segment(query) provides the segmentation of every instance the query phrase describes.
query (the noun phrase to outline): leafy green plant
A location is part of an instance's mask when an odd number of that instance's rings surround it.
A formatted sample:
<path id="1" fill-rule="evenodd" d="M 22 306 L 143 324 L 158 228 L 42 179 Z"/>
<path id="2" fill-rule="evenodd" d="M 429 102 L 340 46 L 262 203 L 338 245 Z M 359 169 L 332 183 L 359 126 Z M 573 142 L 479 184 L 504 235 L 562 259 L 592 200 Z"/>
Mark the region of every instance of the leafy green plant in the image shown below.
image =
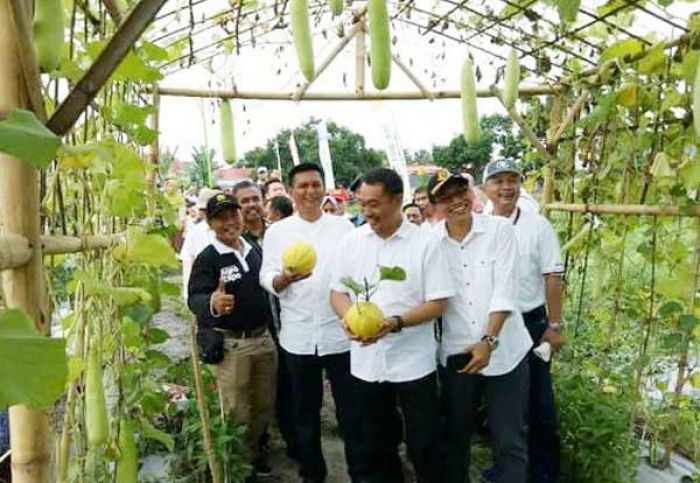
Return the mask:
<path id="1" fill-rule="evenodd" d="M 361 284 L 349 277 L 345 277 L 340 280 L 342 284 L 352 291 L 356 296 L 358 300 L 362 300 L 369 302 L 372 296 L 378 289 L 380 281 L 405 281 L 406 277 L 405 270 L 401 267 L 397 266 L 391 267 L 383 266 L 379 266 L 379 277 L 375 283 L 370 284 L 367 278 L 363 278 L 363 284 Z"/>

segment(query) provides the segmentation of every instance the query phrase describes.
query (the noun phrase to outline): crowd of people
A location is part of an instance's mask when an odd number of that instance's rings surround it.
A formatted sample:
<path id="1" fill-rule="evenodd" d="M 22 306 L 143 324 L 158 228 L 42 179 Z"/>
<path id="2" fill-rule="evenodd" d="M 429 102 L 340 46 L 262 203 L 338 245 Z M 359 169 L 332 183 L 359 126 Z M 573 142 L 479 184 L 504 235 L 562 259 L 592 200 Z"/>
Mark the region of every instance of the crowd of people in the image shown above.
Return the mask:
<path id="1" fill-rule="evenodd" d="M 244 441 L 251 468 L 249 481 L 262 481 L 274 472 L 267 462 L 264 443 L 272 423 L 276 421 L 290 457 L 298 463 L 300 482 L 324 482 L 328 474 L 321 443 L 321 411 L 325 379 L 329 382 L 344 448 L 350 482 L 397 483 L 405 481 L 398 449 L 402 441 L 419 483 L 462 483 L 469 481 L 470 445 L 484 405 L 494 464 L 480 475 L 483 482 L 545 483 L 559 480 L 559 438 L 549 359 L 563 344 L 561 304 L 563 267 L 557 237 L 550 223 L 537 212 L 537 204 L 522 188 L 523 177 L 514 159 L 493 160 L 486 166 L 480 191 L 471 176 L 440 170 L 412 193 L 414 199 L 406 205 L 402 178 L 392 169 L 378 168 L 365 172 L 346 189 L 326 189 L 322 167 L 306 162 L 291 169 L 284 184 L 279 173 L 258 170 L 258 179 L 240 181 L 229 190 L 202 189 L 196 199 L 180 251 L 186 299 L 198 322 L 198 342 L 203 361 L 212 365 L 225 410 L 246 426 Z M 358 298 L 345 281 L 378 281 L 380 267 L 401 267 L 406 279 L 376 283 L 371 301 L 385 314 L 379 334 L 368 339 L 352 332 L 345 317 Z M 294 273 L 282 267 L 284 250 L 300 241 L 312 245 L 317 259 L 311 274 Z"/>

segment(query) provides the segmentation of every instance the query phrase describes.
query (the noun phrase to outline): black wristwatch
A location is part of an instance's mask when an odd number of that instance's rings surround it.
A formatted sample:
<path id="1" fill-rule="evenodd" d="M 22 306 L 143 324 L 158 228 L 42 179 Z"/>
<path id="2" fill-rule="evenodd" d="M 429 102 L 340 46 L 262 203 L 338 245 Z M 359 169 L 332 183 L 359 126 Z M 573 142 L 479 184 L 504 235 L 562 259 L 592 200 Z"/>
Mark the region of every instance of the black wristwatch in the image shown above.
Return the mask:
<path id="1" fill-rule="evenodd" d="M 401 332 L 404 326 L 404 321 L 402 317 L 397 315 L 391 317 L 397 321 L 396 327 L 391 330 L 392 333 L 396 333 Z"/>

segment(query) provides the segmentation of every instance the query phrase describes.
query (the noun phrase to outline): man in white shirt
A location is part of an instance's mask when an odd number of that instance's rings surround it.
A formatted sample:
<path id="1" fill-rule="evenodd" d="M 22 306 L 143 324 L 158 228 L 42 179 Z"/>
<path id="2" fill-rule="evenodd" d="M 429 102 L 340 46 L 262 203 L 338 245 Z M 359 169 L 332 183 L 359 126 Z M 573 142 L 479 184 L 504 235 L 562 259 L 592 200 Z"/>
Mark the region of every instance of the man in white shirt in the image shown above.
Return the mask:
<path id="1" fill-rule="evenodd" d="M 199 213 L 199 217 L 194 225 L 190 228 L 186 230 L 183 243 L 179 255 L 180 260 L 182 261 L 183 297 L 187 300 L 189 278 L 194 261 L 199 254 L 215 240 L 215 236 L 205 218 L 207 202 L 214 196 L 221 193 L 218 189 L 202 188 L 199 193 L 195 207 Z"/>
<path id="2" fill-rule="evenodd" d="M 522 207 L 522 175 L 513 159 L 507 158 L 490 162 L 484 170 L 485 182 L 483 188 L 493 205 L 493 214 L 508 219 L 513 226 L 517 237 L 519 256 L 518 307 L 521 311 L 527 328 L 536 346 L 545 342 L 557 353 L 563 342 L 561 331 L 561 308 L 563 265 L 560 252 L 559 242 L 553 228 L 547 219 L 535 212 Z M 529 357 L 530 379 L 529 424 L 529 476 L 531 481 L 550 483 L 558 481 L 560 445 L 557 418 L 549 360 L 545 361 L 531 353 Z M 496 460 L 496 472 L 500 464 Z"/>
<path id="3" fill-rule="evenodd" d="M 332 262 L 335 258 L 339 240 L 354 227 L 346 218 L 323 214 L 321 204 L 325 190 L 323 183 L 324 177 L 321 167 L 310 163 L 301 163 L 289 172 L 290 194 L 297 208 L 297 213 L 270 226 L 263 241 L 263 264 L 260 277 L 261 283 L 270 293 L 278 296 L 281 309 L 281 329 L 279 338 L 286 360 L 291 383 L 294 419 L 294 431 L 300 465 L 300 474 L 305 482 L 323 482 L 327 471 L 321 448 L 320 419 L 323 391 L 323 370 L 327 374 L 335 402 L 338 421 L 344 439 L 348 470 L 353 482 L 362 481 L 362 474 L 359 407 L 356 401 L 356 380 L 350 376 L 350 342 L 329 302 L 328 291 L 331 281 Z M 316 251 L 317 261 L 311 277 L 301 277 L 286 272 L 282 266 L 282 256 L 286 248 L 299 241 L 311 244 Z"/>
<path id="4" fill-rule="evenodd" d="M 447 444 L 446 483 L 463 483 L 469 478 L 469 446 L 481 397 L 485 399 L 489 416 L 488 421 L 494 453 L 500 472 L 496 481 L 507 483 L 525 483 L 527 460 L 526 427 L 525 423 L 528 391 L 528 367 L 526 359 L 532 343 L 517 307 L 517 243 L 512 226 L 505 219 L 472 213 L 473 193 L 466 178 L 440 170 L 428 182 L 428 192 L 432 202 L 442 207 L 448 217 L 434 228 L 441 238 L 441 248 L 451 262 L 449 270 L 456 284 L 457 295 L 449 301 L 442 318 L 443 328 L 440 351 L 440 361 L 444 368 L 443 391 Z"/>
<path id="5" fill-rule="evenodd" d="M 341 280 L 349 278 L 361 284 L 366 280 L 372 284 L 379 280 L 379 267 L 401 267 L 406 274 L 405 281 L 382 280 L 378 282 L 371 298 L 385 316 L 381 334 L 371 340 L 354 339 L 351 348 L 351 374 L 359 379 L 359 404 L 363 411 L 363 442 L 372 472 L 372 482 L 401 483 L 403 479 L 397 449 L 401 439 L 401 421 L 397 417 L 397 400 L 402 412 L 409 458 L 413 465 L 419 483 L 442 483 L 438 438 L 439 423 L 434 331 L 433 322 L 443 311 L 454 290 L 451 278 L 447 276 L 447 261 L 433 232 L 420 228 L 404 219 L 401 211 L 404 187 L 398 174 L 391 169 L 377 168 L 365 173 L 357 195 L 367 224 L 351 232 L 341 241 L 331 288 L 331 303 L 339 317 L 343 318 L 357 298 Z"/>

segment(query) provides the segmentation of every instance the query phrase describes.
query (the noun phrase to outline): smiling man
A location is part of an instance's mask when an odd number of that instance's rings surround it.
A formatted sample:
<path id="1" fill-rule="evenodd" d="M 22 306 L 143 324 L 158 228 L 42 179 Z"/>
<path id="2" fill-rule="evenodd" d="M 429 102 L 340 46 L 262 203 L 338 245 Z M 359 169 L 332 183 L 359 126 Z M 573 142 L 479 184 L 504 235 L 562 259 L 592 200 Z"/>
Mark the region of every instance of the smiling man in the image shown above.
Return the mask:
<path id="1" fill-rule="evenodd" d="M 518 308 L 522 311 L 525 324 L 536 346 L 544 342 L 548 342 L 554 352 L 558 352 L 563 342 L 561 301 L 563 289 L 562 278 L 564 271 L 558 240 L 553 228 L 547 219 L 533 211 L 520 206 L 523 177 L 514 160 L 507 158 L 489 162 L 484 171 L 484 191 L 493 205 L 493 214 L 509 220 L 517 236 L 519 256 Z M 529 475 L 531 480 L 543 483 L 553 483 L 559 480 L 559 460 L 560 448 L 557 418 L 549 360 L 544 361 L 531 352 L 529 356 L 530 376 L 529 439 Z M 496 460 L 495 472 L 499 472 L 499 462 Z"/>
<path id="2" fill-rule="evenodd" d="M 391 169 L 377 168 L 365 173 L 356 194 L 367 224 L 351 232 L 341 241 L 331 288 L 331 302 L 338 316 L 344 318 L 356 298 L 342 281 L 348 277 L 360 284 L 378 282 L 380 266 L 401 267 L 406 274 L 405 281 L 381 281 L 375 287 L 371 299 L 386 317 L 380 334 L 371 340 L 359 340 L 346 328 L 350 336 L 355 338 L 351 347 L 351 373 L 359 379 L 358 402 L 363 411 L 363 445 L 368 456 L 372 482 L 401 483 L 403 478 L 398 452 L 402 428 L 405 427 L 408 453 L 419 483 L 443 483 L 438 443 L 438 401 L 435 354 L 434 321 L 443 311 L 454 290 L 448 272 L 447 260 L 434 234 L 411 223 L 402 216 L 403 184 L 399 175 Z M 396 408 L 398 403 L 401 409 L 402 422 Z"/>
<path id="3" fill-rule="evenodd" d="M 451 262 L 449 270 L 457 288 L 457 295 L 449 301 L 442 317 L 443 327 L 440 351 L 440 361 L 444 368 L 443 403 L 447 441 L 446 483 L 463 483 L 468 480 L 470 440 L 475 428 L 477 410 L 483 396 L 488 410 L 488 422 L 494 454 L 500 472 L 495 482 L 520 483 L 526 480 L 527 448 L 525 419 L 529 383 L 526 357 L 532 343 L 517 307 L 517 241 L 512 227 L 506 219 L 472 213 L 473 195 L 467 178 L 441 170 L 428 182 L 428 194 L 447 216 L 432 229 L 440 236 L 442 250 Z"/>
<path id="4" fill-rule="evenodd" d="M 292 392 L 293 427 L 303 481 L 317 483 L 323 482 L 327 474 L 327 467 L 322 453 L 320 412 L 323 398 L 323 371 L 327 373 L 336 407 L 336 413 L 345 444 L 345 451 L 349 473 L 353 483 L 363 481 L 363 471 L 360 458 L 363 450 L 359 438 L 359 407 L 356 401 L 356 382 L 350 373 L 350 343 L 329 303 L 328 290 L 331 280 L 332 261 L 335 257 L 339 240 L 354 227 L 346 218 L 325 214 L 320 207 L 325 192 L 323 169 L 316 164 L 303 163 L 293 167 L 289 174 L 290 193 L 298 212 L 270 226 L 263 243 L 264 258 L 260 281 L 269 292 L 279 297 L 281 330 L 279 338 L 287 365 Z M 296 242 L 307 242 L 316 251 L 316 265 L 311 275 L 303 277 L 287 272 L 282 266 L 282 257 L 285 250 Z"/>
<path id="5" fill-rule="evenodd" d="M 218 352 L 222 358 L 208 362 L 215 364 L 214 373 L 222 396 L 224 409 L 247 427 L 244 439 L 253 470 L 257 475 L 268 474 L 270 470 L 258 443 L 265 428 L 272 420 L 275 396 L 277 352 L 267 329 L 271 316 L 267 294 L 258 282 L 262 260 L 261 253 L 242 238 L 243 222 L 239 205 L 231 195 L 217 194 L 210 199 L 206 208 L 207 221 L 215 235 L 211 244 L 198 255 L 194 262 L 190 279 L 188 304 L 198 321 L 200 340 L 209 340 L 212 344 L 202 352 Z M 223 337 L 223 347 L 217 346 Z"/>
<path id="6" fill-rule="evenodd" d="M 264 216 L 263 198 L 261 189 L 252 181 L 244 180 L 236 184 L 233 189 L 232 194 L 237 201 L 241 208 L 241 212 L 245 226 L 243 236 L 247 241 L 255 246 L 259 247 L 265 234 L 266 226 Z"/>

